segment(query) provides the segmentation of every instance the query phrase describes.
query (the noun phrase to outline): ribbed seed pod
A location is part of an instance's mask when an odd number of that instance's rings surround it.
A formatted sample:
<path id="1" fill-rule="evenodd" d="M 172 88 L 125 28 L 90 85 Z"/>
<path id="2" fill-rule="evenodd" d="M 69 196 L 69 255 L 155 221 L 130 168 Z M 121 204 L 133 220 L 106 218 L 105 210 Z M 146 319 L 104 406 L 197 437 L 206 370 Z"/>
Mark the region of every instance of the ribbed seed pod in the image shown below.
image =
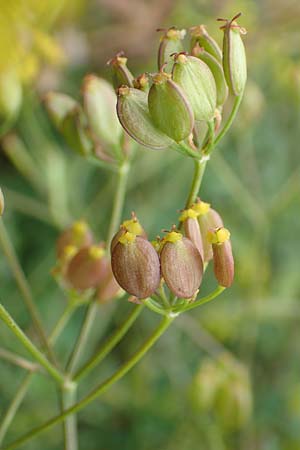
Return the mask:
<path id="1" fill-rule="evenodd" d="M 164 31 L 164 35 L 161 37 L 160 42 L 158 53 L 158 70 L 162 70 L 163 66 L 165 71 L 170 72 L 172 68 L 173 64 L 173 60 L 171 56 L 173 53 L 177 53 L 183 51 L 183 46 L 182 41 L 187 33 L 185 29 L 180 30 L 175 27 L 172 27 L 167 30 L 157 30 L 160 31 Z"/>
<path id="2" fill-rule="evenodd" d="M 88 289 L 97 287 L 102 278 L 105 273 L 104 256 L 105 252 L 102 245 L 85 247 L 79 250 L 74 257 L 70 261 L 66 273 L 66 281 L 75 289 L 81 291 Z"/>
<path id="3" fill-rule="evenodd" d="M 160 131 L 153 123 L 149 114 L 147 98 L 147 94 L 138 89 L 130 88 L 126 86 L 122 86 L 118 91 L 117 112 L 121 124 L 127 133 L 140 144 L 152 149 L 157 150 L 165 149 L 174 143 L 168 136 Z"/>
<path id="4" fill-rule="evenodd" d="M 217 280 L 220 285 L 227 288 L 232 284 L 234 276 L 234 259 L 233 259 L 231 243 L 229 239 L 230 237 L 230 232 L 225 228 L 221 227 L 214 230 L 209 230 L 207 234 L 208 241 L 212 244 L 213 254 L 214 268 L 214 272 Z"/>
<path id="5" fill-rule="evenodd" d="M 133 83 L 134 77 L 130 71 L 127 66 L 127 59 L 124 54 L 124 52 L 119 52 L 115 57 L 109 60 L 107 64 L 111 66 L 113 78 L 113 84 L 116 91 L 123 85 L 126 85 L 133 88 Z"/>
<path id="6" fill-rule="evenodd" d="M 198 43 L 192 50 L 192 55 L 200 59 L 208 66 L 212 73 L 216 84 L 217 96 L 217 106 L 222 106 L 225 102 L 228 96 L 228 89 L 225 78 L 222 65 L 216 58 L 209 53 L 202 47 L 200 47 Z"/>
<path id="7" fill-rule="evenodd" d="M 56 246 L 56 250 L 57 258 L 60 259 L 64 255 L 66 247 L 72 246 L 78 249 L 92 245 L 93 241 L 93 236 L 91 231 L 87 223 L 81 220 L 76 222 L 72 224 L 72 226 L 65 230 L 60 236 L 57 241 Z"/>
<path id="8" fill-rule="evenodd" d="M 219 46 L 215 40 L 209 35 L 204 25 L 193 26 L 189 31 L 191 36 L 191 49 L 193 49 L 197 43 L 215 58 L 220 62 L 222 62 L 222 52 Z"/>
<path id="9" fill-rule="evenodd" d="M 133 82 L 134 88 L 135 88 L 144 92 L 148 93 L 148 92 L 150 88 L 149 76 L 145 73 L 144 73 L 135 78 Z"/>
<path id="10" fill-rule="evenodd" d="M 225 25 L 220 28 L 224 30 L 223 45 L 223 67 L 226 80 L 231 93 L 237 96 L 242 94 L 246 84 L 247 76 L 247 68 L 245 48 L 240 34 L 246 34 L 246 30 L 238 25 L 235 20 L 241 15 L 239 14 L 231 20 L 227 20 Z"/>
<path id="11" fill-rule="evenodd" d="M 173 79 L 183 90 L 190 104 L 191 104 L 195 119 L 198 121 L 203 120 L 208 121 L 213 118 L 216 107 L 217 98 L 216 85 L 213 75 L 208 66 L 204 62 L 193 56 L 190 56 L 183 53 L 175 55 L 175 62 L 172 73 Z"/>
<path id="12" fill-rule="evenodd" d="M 0 187 L 0 218 L 3 215 L 5 207 L 5 202 L 2 190 Z"/>
<path id="13" fill-rule="evenodd" d="M 183 224 L 185 235 L 188 239 L 190 239 L 198 250 L 200 254 L 203 262 L 204 254 L 202 236 L 200 231 L 200 227 L 197 219 L 198 213 L 191 208 L 183 211 L 179 219 Z"/>
<path id="14" fill-rule="evenodd" d="M 117 282 L 113 274 L 111 267 L 111 263 L 104 256 L 104 273 L 99 284 L 97 288 L 97 298 L 100 303 L 105 303 L 110 301 L 118 297 L 123 291 Z"/>
<path id="15" fill-rule="evenodd" d="M 189 136 L 192 131 L 194 123 L 194 117 L 191 105 L 184 92 L 178 84 L 171 80 L 171 75 L 161 72 L 153 77 L 153 84 L 149 91 L 148 100 L 149 111 L 154 124 L 164 133 L 176 142 L 180 142 Z"/>
<path id="16" fill-rule="evenodd" d="M 199 252 L 193 243 L 188 239 L 183 237 L 181 233 L 172 230 L 164 239 L 164 244 L 160 254 L 161 267 L 162 275 L 169 289 L 179 298 L 192 298 L 199 288 L 202 280 L 203 270 L 202 260 Z"/>
<path id="17" fill-rule="evenodd" d="M 113 273 L 119 285 L 128 293 L 142 299 L 151 296 L 159 286 L 160 278 L 160 268 L 159 257 L 150 242 L 143 238 L 127 232 L 119 238 L 119 242 L 115 246 L 112 253 L 111 261 Z"/>
<path id="18" fill-rule="evenodd" d="M 117 97 L 111 85 L 105 80 L 93 75 L 89 75 L 84 78 L 82 90 L 84 104 L 84 108 L 88 121 L 89 127 L 94 137 L 101 142 L 107 143 L 111 145 L 118 145 L 122 134 L 122 128 L 118 120 L 116 112 L 116 107 Z"/>
<path id="19" fill-rule="evenodd" d="M 205 263 L 210 261 L 213 257 L 212 245 L 207 238 L 207 233 L 209 229 L 214 229 L 218 227 L 222 227 L 223 223 L 222 219 L 218 213 L 213 209 L 209 207 L 204 213 L 198 215 L 198 220 L 202 237 L 203 247 L 203 259 Z M 200 202 L 203 203 L 205 202 Z"/>
<path id="20" fill-rule="evenodd" d="M 145 231 L 139 221 L 134 212 L 132 212 L 132 218 L 124 221 L 123 222 L 120 227 L 119 231 L 116 233 L 112 239 L 110 246 L 111 252 L 111 254 L 116 244 L 119 242 L 119 238 L 127 232 L 128 232 L 136 236 L 139 236 L 144 238 L 147 239 L 147 235 Z"/>

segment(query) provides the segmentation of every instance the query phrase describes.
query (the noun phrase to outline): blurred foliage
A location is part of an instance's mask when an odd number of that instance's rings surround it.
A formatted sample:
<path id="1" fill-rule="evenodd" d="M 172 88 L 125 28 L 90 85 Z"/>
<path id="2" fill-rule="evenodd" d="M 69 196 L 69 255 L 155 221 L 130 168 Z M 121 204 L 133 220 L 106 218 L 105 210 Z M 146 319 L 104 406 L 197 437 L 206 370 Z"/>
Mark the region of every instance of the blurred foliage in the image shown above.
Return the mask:
<path id="1" fill-rule="evenodd" d="M 22 86 L 23 98 L 15 124 L 6 123 L 2 131 L 12 130 L 2 139 L 0 159 L 0 181 L 6 200 L 5 220 L 49 332 L 64 309 L 65 300 L 49 274 L 55 262 L 54 249 L 58 231 L 74 219 L 87 218 L 99 240 L 105 236 L 115 180 L 112 174 L 91 166 L 67 149 L 49 123 L 40 101 L 40 93 L 56 88 L 77 96 L 83 74 L 96 71 L 108 79 L 105 61 L 121 48 L 134 60 L 128 62 L 138 74 L 143 66 L 152 71 L 155 63 L 153 52 L 157 42 L 155 28 L 173 25 L 186 27 L 205 22 L 220 42 L 221 36 L 214 18 L 243 13 L 241 24 L 247 28 L 246 46 L 248 55 L 249 77 L 247 92 L 234 128 L 214 155 L 205 175 L 201 196 L 221 212 L 226 226 L 231 230 L 237 270 L 235 285 L 213 303 L 180 318 L 136 369 L 99 400 L 80 413 L 80 446 L 86 450 L 140 449 L 223 450 L 296 450 L 300 448 L 300 370 L 299 329 L 300 312 L 299 241 L 300 163 L 298 150 L 300 138 L 300 3 L 296 0 L 212 0 L 143 1 L 133 0 L 40 1 L 1 0 L 0 21 L 0 78 L 12 70 Z M 175 222 L 188 190 L 193 165 L 170 151 L 163 153 L 139 149 L 132 171 L 124 217 L 134 209 L 152 237 Z M 7 437 L 11 440 L 57 410 L 56 392 L 39 374 L 35 379 Z M 131 332 L 102 367 L 91 374 L 88 380 L 94 384 L 124 361 L 153 325 L 153 315 L 146 311 Z M 221 365 L 223 371 L 230 370 L 234 377 L 227 384 L 223 400 L 204 409 L 197 381 L 205 369 L 215 370 Z M 1 299 L 28 334 L 33 332 L 19 295 L 2 255 L 0 259 Z M 101 306 L 88 353 L 119 323 L 130 306 L 123 300 L 115 304 Z M 0 414 L 4 411 L 23 375 L 19 370 L 0 360 Z M 59 340 L 60 357 L 68 354 L 83 317 L 83 306 L 76 314 Z M 58 426 L 56 432 L 52 431 L 24 446 L 24 450 L 57 449 L 63 433 Z M 254 402 L 251 416 L 249 406 L 242 406 L 243 420 L 236 419 L 229 427 L 224 418 L 228 412 L 233 417 L 237 398 Z M 24 353 L 8 331 L 0 326 L 1 347 Z M 244 391 L 234 394 L 239 373 Z M 212 278 L 204 284 L 203 291 L 209 291 L 213 284 Z"/>

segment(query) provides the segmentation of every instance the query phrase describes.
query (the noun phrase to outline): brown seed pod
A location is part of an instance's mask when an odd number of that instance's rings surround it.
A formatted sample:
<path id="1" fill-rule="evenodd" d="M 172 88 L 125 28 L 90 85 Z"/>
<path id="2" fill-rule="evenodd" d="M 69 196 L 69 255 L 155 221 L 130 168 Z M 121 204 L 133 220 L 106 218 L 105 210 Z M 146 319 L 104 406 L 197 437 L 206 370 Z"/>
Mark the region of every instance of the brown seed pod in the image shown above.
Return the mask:
<path id="1" fill-rule="evenodd" d="M 117 282 L 114 276 L 112 271 L 110 262 L 104 256 L 103 260 L 105 272 L 98 286 L 97 293 L 97 298 L 100 303 L 106 303 L 110 301 L 119 296 L 122 291 L 122 289 Z"/>
<path id="2" fill-rule="evenodd" d="M 203 256 L 204 252 L 203 247 L 202 237 L 199 224 L 197 218 L 199 213 L 190 208 L 182 211 L 179 221 L 183 222 L 184 231 L 187 238 L 191 240 L 198 250 L 200 254 L 203 262 Z"/>
<path id="3" fill-rule="evenodd" d="M 70 286 L 80 291 L 96 287 L 102 279 L 103 275 L 105 274 L 104 253 L 103 245 L 102 244 L 81 248 L 70 261 L 66 273 L 66 279 Z"/>
<path id="4" fill-rule="evenodd" d="M 119 241 L 119 238 L 127 232 L 127 231 L 137 236 L 140 236 L 146 239 L 147 239 L 147 235 L 140 223 L 134 212 L 132 212 L 132 215 L 131 219 L 125 220 L 121 225 L 119 230 L 114 236 L 111 242 L 110 249 L 112 254 L 112 252 L 115 246 Z"/>
<path id="5" fill-rule="evenodd" d="M 227 288 L 232 284 L 234 276 L 234 261 L 232 251 L 231 243 L 229 239 L 230 235 L 229 231 L 226 228 L 220 227 L 213 230 L 208 230 L 208 241 L 212 244 L 214 267 L 214 272 L 217 280 L 220 285 Z"/>
<path id="6" fill-rule="evenodd" d="M 77 221 L 70 227 L 61 234 L 57 241 L 56 248 L 57 258 L 60 259 L 64 257 L 65 249 L 71 246 L 79 249 L 83 247 L 91 245 L 93 242 L 93 237 L 90 229 L 86 222 L 82 221 Z"/>
<path id="7" fill-rule="evenodd" d="M 199 252 L 193 243 L 188 239 L 184 237 L 179 233 L 175 231 L 171 231 L 165 238 L 165 242 L 160 255 L 162 275 L 168 287 L 177 297 L 184 298 L 191 298 L 199 288 L 202 280 L 203 270 L 203 263 Z"/>
<path id="8" fill-rule="evenodd" d="M 210 208 L 206 214 L 200 215 L 198 216 L 198 220 L 202 237 L 203 247 L 203 261 L 206 262 L 210 261 L 213 257 L 213 252 L 211 243 L 207 239 L 207 234 L 208 230 L 223 226 L 223 221 L 220 215 L 214 209 Z"/>
<path id="9" fill-rule="evenodd" d="M 146 298 L 153 294 L 159 285 L 160 279 L 160 265 L 157 253 L 149 241 L 139 236 L 127 232 L 119 238 L 119 242 L 113 248 L 111 261 L 113 273 L 118 283 L 126 292 L 139 298 Z"/>

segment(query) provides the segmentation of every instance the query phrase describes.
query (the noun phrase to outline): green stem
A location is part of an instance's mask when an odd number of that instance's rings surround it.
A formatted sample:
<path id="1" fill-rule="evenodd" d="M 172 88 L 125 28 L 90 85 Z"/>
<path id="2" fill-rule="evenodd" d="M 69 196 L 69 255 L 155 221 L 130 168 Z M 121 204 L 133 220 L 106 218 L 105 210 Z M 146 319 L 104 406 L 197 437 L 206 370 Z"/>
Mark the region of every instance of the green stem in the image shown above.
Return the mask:
<path id="1" fill-rule="evenodd" d="M 87 309 L 78 338 L 76 342 L 72 353 L 67 364 L 66 371 L 69 376 L 72 376 L 76 367 L 88 338 L 90 331 L 95 319 L 98 309 L 98 302 L 92 299 Z"/>
<path id="2" fill-rule="evenodd" d="M 65 381 L 64 377 L 47 359 L 38 349 L 24 333 L 3 306 L 4 305 L 0 304 L 0 319 L 7 325 L 17 338 L 22 344 L 29 352 L 37 362 L 41 364 L 50 375 L 61 385 L 63 385 Z"/>
<path id="3" fill-rule="evenodd" d="M 98 386 L 84 398 L 73 406 L 64 411 L 63 413 L 54 417 L 45 423 L 31 431 L 6 447 L 1 450 L 12 450 L 16 448 L 55 425 L 62 421 L 71 414 L 77 413 L 79 411 L 95 400 L 109 388 L 130 371 L 130 369 L 134 367 L 167 329 L 174 319 L 170 317 L 164 317 L 158 326 L 152 334 L 130 359 L 126 362 L 110 377 L 103 382 Z"/>
<path id="4" fill-rule="evenodd" d="M 195 168 L 194 171 L 194 175 L 192 183 L 185 207 L 188 208 L 190 207 L 192 203 L 194 203 L 197 197 L 200 187 L 204 173 L 207 161 L 194 160 L 194 164 Z"/>
<path id="5" fill-rule="evenodd" d="M 31 372 L 40 371 L 42 370 L 41 366 L 18 355 L 5 349 L 1 348 L 0 349 L 0 358 L 9 362 L 23 369 Z"/>
<path id="6" fill-rule="evenodd" d="M 37 311 L 29 285 L 22 269 L 20 265 L 16 255 L 5 226 L 3 221 L 0 217 L 0 245 L 6 258 L 18 286 L 20 292 L 24 300 L 26 306 L 31 316 L 33 323 L 42 343 L 47 351 L 47 353 L 52 362 L 55 362 L 55 357 L 52 350 L 50 346 L 39 315 L 38 311 Z"/>
<path id="7" fill-rule="evenodd" d="M 85 376 L 97 365 L 104 360 L 104 359 L 121 340 L 131 327 L 134 323 L 140 314 L 143 308 L 143 305 L 136 305 L 130 313 L 126 320 L 125 320 L 115 332 L 104 344 L 99 350 L 75 375 L 73 379 L 76 382 L 78 382 Z"/>
<path id="8" fill-rule="evenodd" d="M 51 345 L 54 345 L 62 331 L 72 315 L 75 310 L 77 306 L 75 302 L 69 302 L 53 329 L 48 339 Z"/>
<path id="9" fill-rule="evenodd" d="M 235 118 L 237 113 L 243 97 L 243 93 L 238 96 L 236 96 L 234 101 L 232 110 L 227 120 L 222 129 L 216 138 L 213 146 L 217 146 L 221 140 L 225 135 L 230 128 Z"/>
<path id="10" fill-rule="evenodd" d="M 0 429 L 0 446 L 2 443 L 6 433 L 16 414 L 18 409 L 22 402 L 27 392 L 30 383 L 33 377 L 33 373 L 31 372 L 25 376 L 19 387 L 16 392 L 1 422 Z"/>
<path id="11" fill-rule="evenodd" d="M 64 437 L 65 443 L 64 450 L 78 450 L 78 446 L 77 423 L 77 418 L 76 414 L 70 414 L 64 421 Z M 64 411 L 73 406 L 76 400 L 77 392 L 77 385 L 74 383 L 70 383 L 66 388 L 62 390 L 62 405 Z"/>
<path id="12" fill-rule="evenodd" d="M 188 311 L 209 302 L 221 294 L 225 289 L 224 287 L 220 286 L 218 286 L 211 294 L 207 295 L 207 296 L 195 301 L 195 302 L 189 304 L 182 309 L 178 308 L 178 312 L 183 312 Z"/>
<path id="13" fill-rule="evenodd" d="M 166 316 L 168 315 L 168 311 L 167 311 L 160 306 L 157 306 L 154 302 L 154 301 L 149 298 L 143 300 L 144 305 L 149 309 L 154 312 L 161 315 Z"/>

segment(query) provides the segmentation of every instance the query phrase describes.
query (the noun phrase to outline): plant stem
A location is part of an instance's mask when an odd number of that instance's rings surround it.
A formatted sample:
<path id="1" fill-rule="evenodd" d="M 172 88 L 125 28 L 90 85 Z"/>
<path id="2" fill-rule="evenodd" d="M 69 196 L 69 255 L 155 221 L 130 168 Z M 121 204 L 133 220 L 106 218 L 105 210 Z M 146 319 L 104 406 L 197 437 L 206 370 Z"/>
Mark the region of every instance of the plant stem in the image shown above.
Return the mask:
<path id="1" fill-rule="evenodd" d="M 106 243 L 107 243 L 107 248 L 109 248 L 110 242 L 119 224 L 122 211 L 124 203 L 127 182 L 130 165 L 128 161 L 124 161 L 122 165 L 119 168 L 118 175 L 119 175 L 113 203 L 113 207 L 111 219 L 108 231 Z"/>
<path id="2" fill-rule="evenodd" d="M 77 422 L 77 418 L 76 414 L 70 414 L 64 421 L 64 435 L 65 443 L 64 450 L 78 450 Z M 70 383 L 69 386 L 62 390 L 62 402 L 63 410 L 67 410 L 69 408 L 73 406 L 76 400 L 77 391 L 77 387 L 76 383 Z"/>
<path id="3" fill-rule="evenodd" d="M 90 403 L 95 400 L 110 387 L 129 372 L 130 369 L 134 367 L 147 352 L 156 342 L 159 338 L 166 330 L 175 318 L 169 317 L 165 317 L 151 335 L 129 360 L 122 365 L 114 374 L 103 382 L 92 391 L 87 396 L 70 408 L 69 408 L 59 415 L 54 417 L 42 425 L 34 429 L 25 435 L 1 450 L 13 450 L 41 433 L 62 421 L 71 414 L 78 412 Z"/>
<path id="4" fill-rule="evenodd" d="M 2 444 L 3 440 L 8 429 L 15 415 L 27 392 L 30 383 L 33 377 L 33 373 L 31 372 L 25 376 L 19 387 L 16 392 L 14 397 L 9 406 L 1 422 L 0 429 L 0 445 Z"/>
<path id="5" fill-rule="evenodd" d="M 38 334 L 41 342 L 44 346 L 51 361 L 55 363 L 55 357 L 51 348 L 48 341 L 47 337 L 40 319 L 38 310 L 36 308 L 30 288 L 26 278 L 22 269 L 20 265 L 3 221 L 0 217 L 0 245 L 6 258 L 18 286 L 20 292 L 24 300 L 24 302 L 31 316 L 33 323 Z"/>
<path id="6" fill-rule="evenodd" d="M 3 306 L 4 305 L 0 304 L 0 319 L 7 325 L 17 338 L 22 344 L 36 360 L 36 361 L 42 365 L 45 369 L 60 385 L 64 384 L 65 380 L 64 376 L 54 367 L 40 351 L 31 341 L 24 333 Z"/>
<path id="7" fill-rule="evenodd" d="M 1 358 L 25 370 L 32 372 L 34 372 L 43 369 L 39 365 L 20 356 L 5 349 L 1 348 L 0 349 L 0 358 Z"/>
<path id="8" fill-rule="evenodd" d="M 220 286 L 218 286 L 214 291 L 205 297 L 202 298 L 194 302 L 189 304 L 183 308 L 181 311 L 179 308 L 179 312 L 183 312 L 188 311 L 206 303 L 207 303 L 215 298 L 221 294 L 225 289 L 224 287 Z"/>
<path id="9" fill-rule="evenodd" d="M 216 138 L 214 142 L 214 146 L 217 146 L 218 144 L 225 135 L 230 128 L 235 118 L 237 113 L 243 97 L 243 93 L 239 94 L 241 95 L 235 97 L 232 110 L 227 120 L 222 129 Z"/>
<path id="10" fill-rule="evenodd" d="M 94 356 L 76 373 L 73 379 L 76 382 L 78 382 L 85 376 L 109 354 L 112 350 L 120 341 L 124 336 L 136 320 L 140 314 L 143 309 L 144 305 L 136 305 L 132 310 L 129 315 L 126 319 L 114 333 L 104 344 Z"/>
<path id="11" fill-rule="evenodd" d="M 69 302 L 62 314 L 57 322 L 48 338 L 51 345 L 54 345 L 62 331 L 72 315 L 75 310 L 77 306 L 77 305 L 72 302 Z"/>
<path id="12" fill-rule="evenodd" d="M 190 207 L 192 203 L 194 203 L 197 197 L 201 184 L 205 169 L 207 161 L 194 160 L 194 175 L 192 183 L 188 197 L 186 203 L 185 208 L 189 208 Z"/>
<path id="13" fill-rule="evenodd" d="M 88 338 L 91 328 L 95 319 L 98 308 L 98 303 L 93 299 L 89 303 L 86 313 L 85 318 L 84 318 L 80 332 L 71 355 L 67 364 L 66 371 L 70 377 L 72 376 L 75 368 L 79 360 L 83 350 Z"/>

